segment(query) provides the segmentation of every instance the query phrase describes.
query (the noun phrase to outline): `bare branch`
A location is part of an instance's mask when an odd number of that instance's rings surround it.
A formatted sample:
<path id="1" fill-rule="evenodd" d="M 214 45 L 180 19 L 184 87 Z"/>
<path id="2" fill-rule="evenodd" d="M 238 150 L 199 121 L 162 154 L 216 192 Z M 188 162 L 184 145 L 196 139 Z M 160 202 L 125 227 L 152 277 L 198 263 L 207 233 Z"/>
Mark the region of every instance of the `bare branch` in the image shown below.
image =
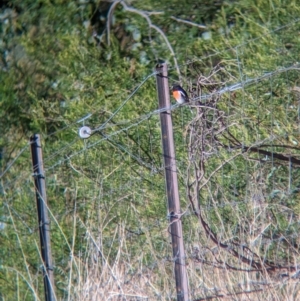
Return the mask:
<path id="1" fill-rule="evenodd" d="M 158 32 L 161 35 L 170 51 L 173 57 L 176 70 L 177 70 L 178 75 L 180 78 L 181 80 L 181 75 L 178 63 L 174 50 L 164 32 L 157 26 L 153 24 L 149 16 L 149 14 L 139 10 L 132 7 L 127 6 L 123 1 L 116 1 L 121 4 L 126 11 L 134 13 L 139 15 L 146 19 L 147 22 L 150 28 L 152 28 Z"/>
<path id="2" fill-rule="evenodd" d="M 114 1 L 112 5 L 111 5 L 107 15 L 107 23 L 106 27 L 107 31 L 107 43 L 109 47 L 110 45 L 110 26 L 111 22 L 112 14 L 115 8 L 122 0 L 118 0 Z"/>
<path id="3" fill-rule="evenodd" d="M 189 21 L 174 17 L 173 15 L 171 18 L 172 19 L 178 22 L 193 26 L 197 27 L 201 29 L 207 29 L 207 26 L 198 24 L 193 22 Z"/>

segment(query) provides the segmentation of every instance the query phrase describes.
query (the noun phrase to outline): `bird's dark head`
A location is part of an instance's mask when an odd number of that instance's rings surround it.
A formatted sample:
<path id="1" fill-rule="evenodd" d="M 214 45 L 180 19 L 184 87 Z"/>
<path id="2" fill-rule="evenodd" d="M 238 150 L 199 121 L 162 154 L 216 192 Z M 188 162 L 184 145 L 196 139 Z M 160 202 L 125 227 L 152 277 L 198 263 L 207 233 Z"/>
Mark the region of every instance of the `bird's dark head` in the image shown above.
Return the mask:
<path id="1" fill-rule="evenodd" d="M 172 87 L 172 91 L 175 91 L 181 89 L 181 86 L 177 84 L 174 84 Z"/>

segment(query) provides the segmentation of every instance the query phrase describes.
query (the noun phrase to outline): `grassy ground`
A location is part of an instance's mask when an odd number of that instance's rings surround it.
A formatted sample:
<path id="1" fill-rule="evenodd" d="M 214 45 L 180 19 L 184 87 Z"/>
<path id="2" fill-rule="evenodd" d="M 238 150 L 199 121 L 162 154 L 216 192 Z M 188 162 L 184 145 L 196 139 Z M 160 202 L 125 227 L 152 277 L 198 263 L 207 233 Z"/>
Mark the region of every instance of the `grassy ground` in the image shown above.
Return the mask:
<path id="1" fill-rule="evenodd" d="M 175 107 L 172 113 L 180 190 L 184 239 L 191 300 L 297 300 L 299 293 L 298 277 L 299 227 L 299 53 L 300 37 L 299 8 L 296 1 L 243 1 L 210 3 L 203 0 L 198 4 L 173 0 L 168 3 L 148 1 L 113 3 L 104 2 L 16 1 L 4 3 L 1 9 L 1 49 L 0 126 L 4 134 L 1 138 L 0 230 L 1 248 L 0 283 L 2 300 L 42 300 L 44 296 L 34 189 L 28 138 L 34 131 L 42 134 L 49 212 L 51 223 L 51 237 L 57 300 L 176 300 L 166 201 L 157 98 L 153 70 L 158 58 L 164 58 L 169 64 L 169 84 L 179 80 L 192 98 L 194 108 Z M 98 130 L 88 140 L 78 138 L 78 128 L 84 125 Z"/>

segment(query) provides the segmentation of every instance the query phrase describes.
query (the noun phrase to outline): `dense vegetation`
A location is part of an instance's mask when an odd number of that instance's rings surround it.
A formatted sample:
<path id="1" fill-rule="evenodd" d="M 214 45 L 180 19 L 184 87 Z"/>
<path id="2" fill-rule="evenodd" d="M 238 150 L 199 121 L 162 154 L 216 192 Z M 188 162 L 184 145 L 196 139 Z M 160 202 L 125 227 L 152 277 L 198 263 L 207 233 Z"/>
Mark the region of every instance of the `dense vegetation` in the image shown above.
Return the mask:
<path id="1" fill-rule="evenodd" d="M 174 131 L 182 207 L 185 243 L 186 247 L 191 299 L 225 295 L 232 296 L 232 300 L 244 300 L 247 291 L 251 300 L 296 300 L 300 297 L 297 272 L 299 257 L 299 189 L 300 185 L 299 160 L 299 99 L 300 7 L 296 1 L 267 0 L 208 1 L 180 0 L 160 1 L 154 0 L 124 1 L 50 1 L 14 0 L 2 2 L 0 14 L 1 83 L 0 88 L 1 168 L 0 197 L 0 300 L 43 300 L 43 288 L 29 139 L 34 132 L 43 136 L 44 163 L 46 171 L 48 204 L 50 210 L 52 251 L 55 264 L 56 295 L 59 300 L 174 300 L 175 293 L 164 184 L 161 143 L 154 68 L 159 58 L 168 61 L 170 85 L 179 80 L 197 104 L 200 95 L 203 108 L 175 107 L 173 111 Z M 78 138 L 78 128 L 86 124 L 98 131 L 86 141 Z M 216 235 L 217 243 L 211 239 L 204 227 L 205 222 Z M 200 207 L 200 216 L 193 211 Z M 229 250 L 239 250 L 236 256 Z M 240 260 L 244 256 L 249 262 Z"/>

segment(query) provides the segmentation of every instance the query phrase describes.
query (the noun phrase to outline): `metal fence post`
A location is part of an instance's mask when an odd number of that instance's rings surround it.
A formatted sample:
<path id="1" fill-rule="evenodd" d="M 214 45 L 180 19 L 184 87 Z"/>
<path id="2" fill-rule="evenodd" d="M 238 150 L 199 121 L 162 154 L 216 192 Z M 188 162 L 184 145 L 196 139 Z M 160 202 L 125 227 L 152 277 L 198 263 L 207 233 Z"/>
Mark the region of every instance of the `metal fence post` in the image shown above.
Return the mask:
<path id="1" fill-rule="evenodd" d="M 33 169 L 33 173 L 35 185 L 36 193 L 36 197 L 38 216 L 39 233 L 40 235 L 41 252 L 44 266 L 43 271 L 43 275 L 45 295 L 45 301 L 55 301 L 54 283 L 53 268 L 51 249 L 50 240 L 50 229 L 48 213 L 47 204 L 46 192 L 45 177 L 43 163 L 41 143 L 40 139 L 40 135 L 36 134 L 30 138 Z"/>
<path id="2" fill-rule="evenodd" d="M 170 231 L 172 240 L 173 258 L 175 266 L 174 268 L 176 284 L 177 298 L 178 301 L 187 301 L 189 296 L 188 287 L 188 282 L 186 270 L 182 228 L 179 195 L 176 162 L 171 113 L 170 109 L 160 113 L 162 140 L 164 163 L 165 170 L 166 188 L 168 203 L 168 208 L 170 220 Z M 156 66 L 156 70 L 158 73 L 156 77 L 159 103 L 159 109 L 170 108 L 170 100 L 168 80 L 167 65 L 166 63 L 161 63 Z"/>

